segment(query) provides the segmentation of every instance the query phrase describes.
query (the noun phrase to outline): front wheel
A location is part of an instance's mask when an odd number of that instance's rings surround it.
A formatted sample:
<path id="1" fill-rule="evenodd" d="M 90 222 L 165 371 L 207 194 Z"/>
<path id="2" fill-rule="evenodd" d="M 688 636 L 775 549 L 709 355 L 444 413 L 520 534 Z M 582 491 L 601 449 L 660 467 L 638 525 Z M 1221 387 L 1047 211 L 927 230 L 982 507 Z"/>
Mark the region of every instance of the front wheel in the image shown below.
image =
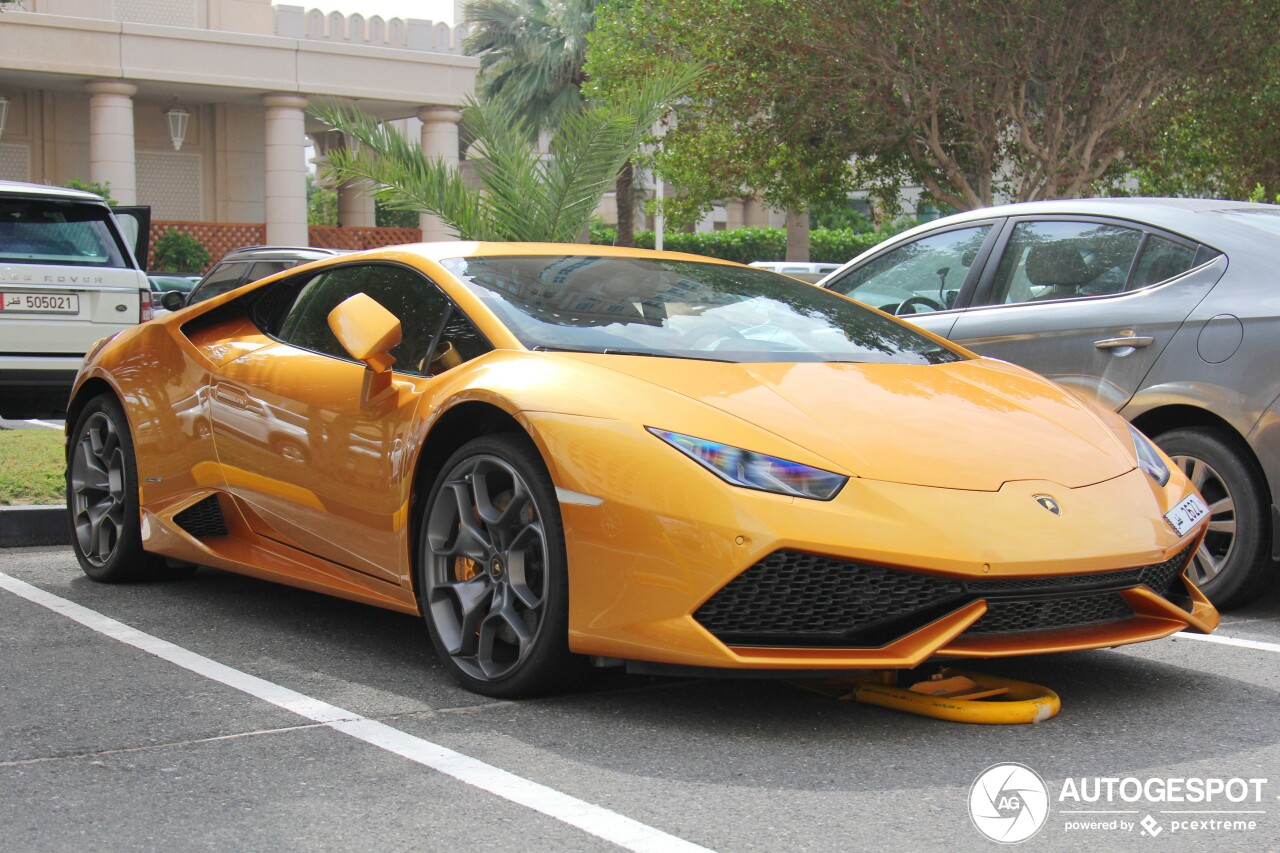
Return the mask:
<path id="1" fill-rule="evenodd" d="M 554 488 L 537 451 L 521 436 L 505 434 L 481 437 L 465 445 L 450 457 L 432 488 L 422 519 L 418 565 L 421 606 L 434 645 L 445 666 L 462 685 L 477 693 L 506 698 L 543 694 L 570 687 L 585 674 L 586 660 L 568 652 L 568 583 L 563 530 Z"/>
<path id="2" fill-rule="evenodd" d="M 1255 599 L 1272 579 L 1273 571 L 1268 552 L 1269 538 L 1268 503 L 1261 477 L 1230 436 L 1216 430 L 1203 428 L 1186 428 L 1169 431 L 1156 437 L 1155 441 L 1191 481 L 1204 498 L 1210 514 L 1208 531 L 1188 570 L 1188 576 L 1219 609 L 1226 610 L 1245 605 Z"/>

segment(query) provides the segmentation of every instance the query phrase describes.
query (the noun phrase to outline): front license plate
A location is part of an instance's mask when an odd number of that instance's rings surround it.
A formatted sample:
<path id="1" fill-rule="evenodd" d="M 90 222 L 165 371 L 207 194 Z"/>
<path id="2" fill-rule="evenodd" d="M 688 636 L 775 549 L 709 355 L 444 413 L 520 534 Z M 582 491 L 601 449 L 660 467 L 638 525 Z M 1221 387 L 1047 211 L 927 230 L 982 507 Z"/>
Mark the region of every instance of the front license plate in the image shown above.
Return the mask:
<path id="1" fill-rule="evenodd" d="M 0 292 L 0 311 L 7 313 L 34 313 L 79 314 L 79 296 L 74 294 L 47 294 Z"/>
<path id="2" fill-rule="evenodd" d="M 1191 494 L 1163 516 L 1180 538 L 1184 536 L 1209 515 L 1208 509 L 1203 500 L 1197 494 Z"/>

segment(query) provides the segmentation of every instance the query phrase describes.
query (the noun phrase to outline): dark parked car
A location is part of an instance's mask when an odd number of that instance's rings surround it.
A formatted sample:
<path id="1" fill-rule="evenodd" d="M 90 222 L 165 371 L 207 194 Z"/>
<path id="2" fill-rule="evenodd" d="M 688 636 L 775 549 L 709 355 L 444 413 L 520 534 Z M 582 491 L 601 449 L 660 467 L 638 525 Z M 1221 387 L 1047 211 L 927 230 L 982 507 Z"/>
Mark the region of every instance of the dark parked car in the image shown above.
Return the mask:
<path id="1" fill-rule="evenodd" d="M 1220 608 L 1248 604 L 1275 577 L 1280 548 L 1280 292 L 1275 281 L 1280 262 L 1280 206 L 1210 200 L 1134 198 L 1034 202 L 969 211 L 914 228 L 857 257 L 821 282 L 824 286 L 901 316 L 976 352 L 1032 368 L 1125 417 L 1149 436 L 1182 467 L 1202 492 L 1212 513 L 1209 531 L 1190 569 L 1192 578 Z"/>
<path id="2" fill-rule="evenodd" d="M 161 303 L 164 308 L 173 310 L 209 299 L 250 282 L 258 280 L 298 265 L 344 253 L 346 250 L 309 247 L 288 247 L 254 246 L 235 250 L 229 253 L 201 279 L 189 294 L 163 297 Z"/>

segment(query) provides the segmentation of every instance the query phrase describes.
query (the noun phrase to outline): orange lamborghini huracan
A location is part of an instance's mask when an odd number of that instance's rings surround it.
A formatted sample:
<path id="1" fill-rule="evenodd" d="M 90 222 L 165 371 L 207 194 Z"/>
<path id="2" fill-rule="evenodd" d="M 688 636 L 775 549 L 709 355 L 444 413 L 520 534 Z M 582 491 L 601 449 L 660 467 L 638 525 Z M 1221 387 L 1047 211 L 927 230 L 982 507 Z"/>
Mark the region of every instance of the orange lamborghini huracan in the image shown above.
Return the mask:
<path id="1" fill-rule="evenodd" d="M 133 328 L 92 347 L 77 381 L 68 412 L 68 504 L 77 557 L 89 577 L 111 583 L 209 565 L 423 616 L 446 668 L 469 689 L 501 697 L 567 687 L 591 665 L 624 664 L 635 670 L 832 672 L 916 666 L 928 660 L 1003 656 L 1106 647 L 1216 627 L 1218 614 L 1183 573 L 1208 524 L 1205 504 L 1176 466 L 1127 423 L 1023 369 L 975 355 L 852 300 L 773 273 L 693 256 L 585 246 L 455 243 L 401 247 L 342 256 L 296 268 Z"/>

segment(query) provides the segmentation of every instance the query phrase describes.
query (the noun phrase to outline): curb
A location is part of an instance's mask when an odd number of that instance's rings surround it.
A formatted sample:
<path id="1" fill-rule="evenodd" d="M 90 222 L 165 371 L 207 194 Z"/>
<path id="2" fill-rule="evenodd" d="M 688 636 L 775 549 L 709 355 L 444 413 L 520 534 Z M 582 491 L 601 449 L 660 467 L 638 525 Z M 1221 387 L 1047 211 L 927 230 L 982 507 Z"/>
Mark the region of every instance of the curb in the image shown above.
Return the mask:
<path id="1" fill-rule="evenodd" d="M 67 520 L 66 507 L 62 505 L 40 505 L 36 506 L 12 506 L 0 507 L 0 547 L 18 547 L 64 545 L 70 543 L 70 533 Z"/>

